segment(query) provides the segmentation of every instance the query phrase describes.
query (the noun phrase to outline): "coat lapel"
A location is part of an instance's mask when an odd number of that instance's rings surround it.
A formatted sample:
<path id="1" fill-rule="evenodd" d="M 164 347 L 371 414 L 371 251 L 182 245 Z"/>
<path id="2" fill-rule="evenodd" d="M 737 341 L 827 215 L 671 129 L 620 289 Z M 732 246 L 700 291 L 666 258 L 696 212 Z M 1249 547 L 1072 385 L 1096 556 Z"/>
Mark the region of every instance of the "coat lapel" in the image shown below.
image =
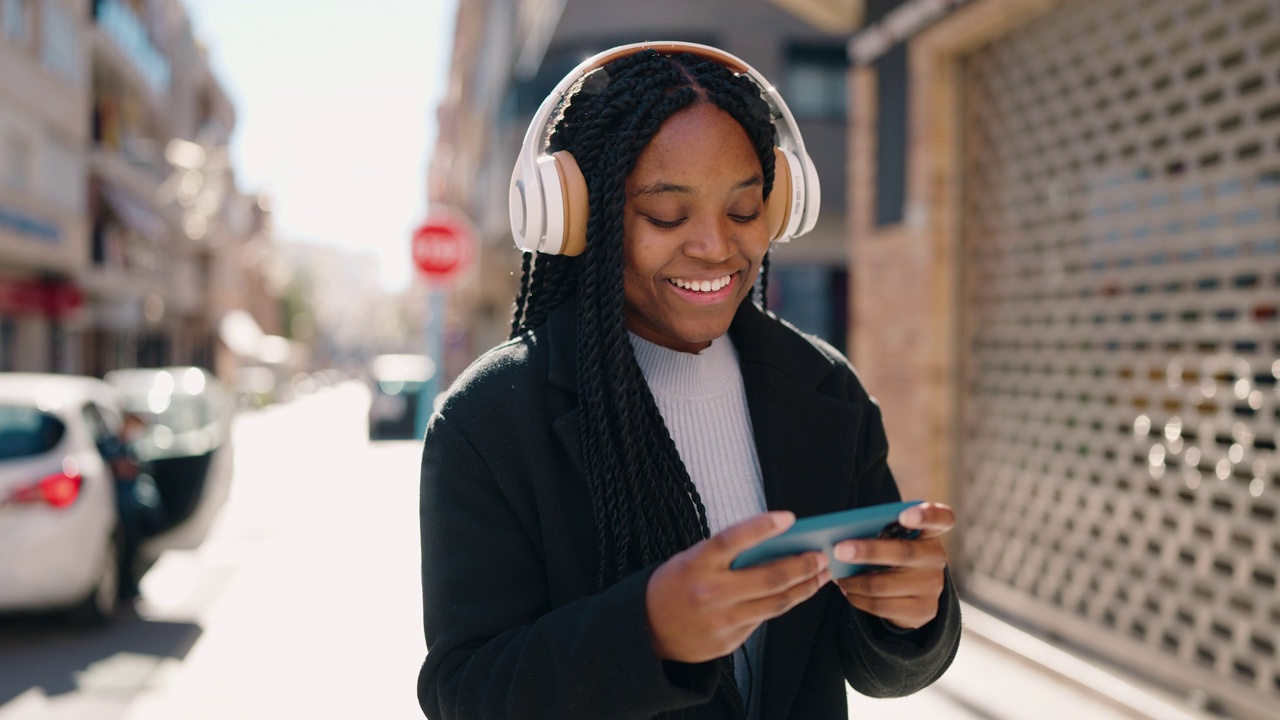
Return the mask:
<path id="1" fill-rule="evenodd" d="M 554 412 L 559 413 L 553 423 L 553 430 L 574 466 L 577 477 L 585 479 L 581 431 L 576 399 L 577 392 L 576 377 L 576 304 L 566 303 L 550 313 L 547 324 L 548 360 L 548 380 L 551 386 L 562 391 L 557 397 L 563 401 L 563 406 L 554 408 Z"/>
<path id="2" fill-rule="evenodd" d="M 824 383 L 841 369 L 815 351 L 810 344 L 765 315 L 753 305 L 745 302 L 731 329 L 740 363 L 769 509 L 794 511 L 798 518 L 842 508 L 849 495 L 862 419 L 861 407 L 824 391 Z"/>
<path id="3" fill-rule="evenodd" d="M 822 384 L 838 367 L 814 351 L 813 347 L 766 316 L 749 303 L 743 303 L 731 331 L 739 356 L 768 505 L 771 510 L 791 510 L 800 518 L 844 508 L 850 495 L 862 418 L 859 406 L 820 391 Z M 764 719 L 788 717 L 821 622 L 828 592 L 824 592 L 768 623 L 764 669 Z"/>

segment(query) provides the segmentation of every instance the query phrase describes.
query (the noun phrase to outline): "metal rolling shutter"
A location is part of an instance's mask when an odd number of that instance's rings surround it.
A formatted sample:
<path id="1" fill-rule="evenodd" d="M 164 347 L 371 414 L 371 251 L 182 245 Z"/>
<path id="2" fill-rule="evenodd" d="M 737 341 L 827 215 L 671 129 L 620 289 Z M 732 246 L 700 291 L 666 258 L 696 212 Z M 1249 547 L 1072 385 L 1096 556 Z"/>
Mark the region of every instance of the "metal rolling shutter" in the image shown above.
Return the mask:
<path id="1" fill-rule="evenodd" d="M 1280 697 L 1280 386 L 1280 0 L 1073 0 L 970 57 L 965 66 L 962 350 L 958 573 L 970 597 L 1116 662 L 1193 692 L 1243 717 L 1273 717 Z"/>

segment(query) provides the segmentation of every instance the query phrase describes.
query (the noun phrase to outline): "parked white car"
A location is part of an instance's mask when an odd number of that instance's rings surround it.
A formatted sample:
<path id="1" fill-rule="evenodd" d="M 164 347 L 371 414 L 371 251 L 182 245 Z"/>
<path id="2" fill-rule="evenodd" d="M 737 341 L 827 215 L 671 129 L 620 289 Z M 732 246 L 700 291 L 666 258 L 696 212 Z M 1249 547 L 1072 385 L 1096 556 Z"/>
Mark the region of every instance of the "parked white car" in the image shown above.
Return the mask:
<path id="1" fill-rule="evenodd" d="M 193 549 L 201 544 L 228 497 L 232 472 L 231 422 L 234 410 L 228 393 L 211 373 L 197 367 L 113 371 L 105 380 L 67 375 L 0 373 L 0 613 L 70 609 L 74 618 L 87 621 L 109 619 L 117 609 L 123 577 L 138 577 L 166 549 Z M 119 444 L 124 415 L 135 414 L 147 423 L 145 433 L 131 444 L 159 496 L 163 519 L 146 527 L 132 568 L 121 570 L 123 536 L 115 480 L 102 448 Z"/>
<path id="2" fill-rule="evenodd" d="M 0 373 L 0 612 L 70 608 L 75 617 L 86 620 L 106 619 L 114 614 L 118 603 L 120 534 L 113 474 L 98 449 L 99 441 L 120 431 L 121 413 L 118 393 L 105 383 L 94 378 L 59 375 Z"/>

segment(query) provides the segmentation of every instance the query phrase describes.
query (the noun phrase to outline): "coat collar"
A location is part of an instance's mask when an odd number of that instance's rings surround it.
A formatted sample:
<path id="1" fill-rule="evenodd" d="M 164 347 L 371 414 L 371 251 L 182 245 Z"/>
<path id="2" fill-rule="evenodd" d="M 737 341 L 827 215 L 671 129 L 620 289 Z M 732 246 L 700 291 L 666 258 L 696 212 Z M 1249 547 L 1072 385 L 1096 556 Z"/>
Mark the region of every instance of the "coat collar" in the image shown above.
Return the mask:
<path id="1" fill-rule="evenodd" d="M 797 335 L 791 327 L 771 313 L 767 313 L 748 301 L 744 301 L 736 314 L 729 331 L 742 363 L 768 367 L 791 378 L 800 385 L 815 388 L 837 368 L 832 362 L 815 352 L 813 346 Z M 576 302 L 563 303 L 549 314 L 546 329 L 549 345 L 549 379 L 554 386 L 576 393 L 576 344 L 577 320 Z"/>
<path id="2" fill-rule="evenodd" d="M 561 305 L 548 314 L 546 327 L 549 349 L 549 365 L 548 378 L 553 386 L 576 393 L 576 352 L 577 316 L 576 303 L 570 302 Z"/>
<path id="3" fill-rule="evenodd" d="M 823 391 L 828 380 L 846 366 L 816 350 L 814 346 L 781 320 L 744 301 L 729 330 L 738 354 L 769 508 L 791 510 L 800 518 L 844 506 L 852 476 L 862 407 Z M 555 423 L 555 430 L 583 477 L 582 446 L 576 403 L 576 305 L 568 302 L 550 313 L 546 328 L 549 350 L 548 378 L 551 385 L 566 392 L 564 411 Z"/>

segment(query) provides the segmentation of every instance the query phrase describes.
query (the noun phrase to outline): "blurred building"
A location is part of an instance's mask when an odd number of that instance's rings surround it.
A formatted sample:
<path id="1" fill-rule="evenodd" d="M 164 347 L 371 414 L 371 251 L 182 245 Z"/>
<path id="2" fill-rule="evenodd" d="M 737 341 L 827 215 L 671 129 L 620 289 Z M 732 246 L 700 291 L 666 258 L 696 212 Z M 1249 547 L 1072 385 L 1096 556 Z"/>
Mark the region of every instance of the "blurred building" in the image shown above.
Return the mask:
<path id="1" fill-rule="evenodd" d="M 622 0 L 493 0 L 460 3 L 447 93 L 439 109 L 439 132 L 429 177 L 429 201 L 459 206 L 475 221 L 481 237 L 478 260 L 451 296 L 451 353 L 445 372 L 452 377 L 469 360 L 507 337 L 520 268 L 520 254 L 512 242 L 507 212 L 508 184 L 522 137 L 537 106 L 563 76 L 587 56 L 619 44 L 649 40 L 683 40 L 718 46 L 742 58 L 781 89 L 800 125 L 807 148 L 821 177 L 823 212 L 815 231 L 774 251 L 770 285 L 770 307 L 796 324 L 844 347 L 848 286 L 845 209 L 846 63 L 845 32 L 824 30 L 764 0 L 724 0 L 690 3 L 679 0 L 651 0 L 641 3 Z"/>
<path id="2" fill-rule="evenodd" d="M 219 339 L 219 320 L 234 309 L 267 304 L 252 295 L 268 289 L 253 278 L 251 241 L 266 243 L 264 212 L 238 193 L 226 150 L 235 122 L 235 110 L 210 68 L 179 0 L 7 0 L 0 4 L 0 293 L 0 368 L 100 374 L 121 367 L 193 364 L 214 368 L 227 348 Z M 239 271 L 249 274 L 247 280 L 218 284 Z"/>
<path id="3" fill-rule="evenodd" d="M 363 373 L 370 359 L 381 354 L 423 352 L 423 314 L 427 302 L 422 284 L 398 293 L 389 293 L 382 283 L 380 260 L 373 252 L 342 249 L 326 244 L 299 242 L 286 242 L 277 244 L 277 254 L 284 274 L 283 293 L 287 310 L 297 309 L 291 317 L 286 318 L 286 334 L 307 359 L 299 368 L 336 369 L 349 373 Z"/>
<path id="4" fill-rule="evenodd" d="M 1275 717 L 1280 701 L 1280 389 L 1280 1 L 908 0 L 864 3 L 860 27 L 851 37 L 850 205 L 853 282 L 851 357 L 882 405 L 904 494 L 952 501 L 962 520 L 952 544 L 952 564 L 967 598 L 1115 666 L 1159 683 L 1210 709 L 1245 718 Z M 827 2 L 788 0 L 816 11 Z"/>
<path id="5" fill-rule="evenodd" d="M 85 300 L 78 279 L 88 264 L 88 201 L 86 195 L 86 151 L 90 134 L 89 107 L 90 68 L 84 4 L 75 0 L 51 1 L 0 3 L 0 370 L 75 370 L 80 364 L 74 321 Z"/>
<path id="6" fill-rule="evenodd" d="M 280 341 L 267 338 L 281 338 L 287 327 L 282 299 L 285 282 L 281 269 L 282 261 L 273 230 L 269 197 L 261 194 L 233 194 L 228 200 L 223 222 L 210 229 L 218 236 L 218 250 L 213 256 L 209 317 L 217 322 L 213 369 L 217 375 L 237 387 L 255 386 L 256 394 L 269 395 L 274 384 L 288 374 L 270 367 L 287 361 L 289 357 L 281 358 Z M 267 377 L 270 381 L 253 379 Z"/>

